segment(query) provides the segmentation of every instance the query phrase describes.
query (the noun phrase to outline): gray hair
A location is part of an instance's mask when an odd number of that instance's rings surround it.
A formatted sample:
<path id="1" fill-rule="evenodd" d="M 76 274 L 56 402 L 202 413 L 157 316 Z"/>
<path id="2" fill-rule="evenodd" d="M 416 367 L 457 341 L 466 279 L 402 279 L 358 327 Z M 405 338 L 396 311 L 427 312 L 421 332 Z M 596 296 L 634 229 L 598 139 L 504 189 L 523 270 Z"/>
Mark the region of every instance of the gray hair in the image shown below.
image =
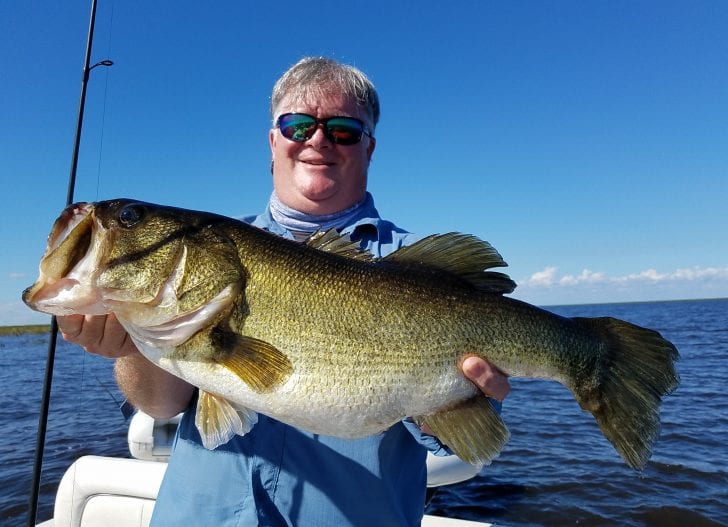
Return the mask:
<path id="1" fill-rule="evenodd" d="M 306 101 L 313 97 L 325 97 L 333 94 L 342 95 L 352 98 L 365 112 L 373 131 L 379 119 L 380 113 L 379 99 L 375 87 L 365 74 L 355 67 L 340 63 L 332 59 L 323 57 L 307 57 L 302 59 L 287 70 L 274 85 L 271 100 L 271 113 L 274 123 L 277 116 L 278 108 L 284 99 L 290 98 L 296 101 Z"/>

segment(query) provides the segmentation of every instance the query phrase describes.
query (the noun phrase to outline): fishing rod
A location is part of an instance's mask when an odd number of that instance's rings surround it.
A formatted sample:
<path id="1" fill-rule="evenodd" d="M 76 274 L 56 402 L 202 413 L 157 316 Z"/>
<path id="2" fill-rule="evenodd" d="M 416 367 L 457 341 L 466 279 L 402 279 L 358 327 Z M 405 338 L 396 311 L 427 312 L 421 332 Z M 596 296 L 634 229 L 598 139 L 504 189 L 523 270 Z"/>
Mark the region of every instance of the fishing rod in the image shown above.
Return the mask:
<path id="1" fill-rule="evenodd" d="M 35 527 L 38 506 L 41 477 L 50 399 L 58 330 L 58 325 L 55 315 L 51 319 L 51 325 L 39 419 L 29 504 L 28 527 Z M 73 204 L 77 168 L 87 86 L 91 70 L 98 66 L 110 67 L 114 63 L 109 60 L 103 60 L 90 66 L 90 59 L 92 47 L 96 13 L 97 0 L 91 0 L 91 8 L 87 41 L 85 55 L 77 120 L 66 201 L 66 206 Z"/>

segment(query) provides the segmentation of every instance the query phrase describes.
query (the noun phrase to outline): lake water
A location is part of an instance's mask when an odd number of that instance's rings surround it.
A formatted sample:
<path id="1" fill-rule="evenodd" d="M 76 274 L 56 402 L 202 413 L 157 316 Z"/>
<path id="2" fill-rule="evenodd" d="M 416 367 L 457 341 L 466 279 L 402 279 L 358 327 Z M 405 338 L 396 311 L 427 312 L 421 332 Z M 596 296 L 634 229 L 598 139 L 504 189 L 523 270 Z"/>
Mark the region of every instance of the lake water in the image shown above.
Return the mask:
<path id="1" fill-rule="evenodd" d="M 492 522 L 501 527 L 551 526 L 728 526 L 728 349 L 728 300 L 690 301 L 569 306 L 548 308 L 564 316 L 613 316 L 657 330 L 677 346 L 682 356 L 678 366 L 682 385 L 662 404 L 662 433 L 649 464 L 641 474 L 625 465 L 598 429 L 591 416 L 583 412 L 567 390 L 554 382 L 516 379 L 502 413 L 512 437 L 502 455 L 471 481 L 439 489 L 426 509 L 428 513 Z M 38 519 L 50 518 L 56 486 L 67 466 L 81 454 L 127 456 L 126 424 L 119 410 L 120 395 L 113 382 L 111 361 L 90 355 L 60 340 L 57 353 Z M 6 424 L 0 437 L 0 525 L 25 525 L 47 342 L 47 335 L 26 335 L 0 338 L 0 421 Z"/>

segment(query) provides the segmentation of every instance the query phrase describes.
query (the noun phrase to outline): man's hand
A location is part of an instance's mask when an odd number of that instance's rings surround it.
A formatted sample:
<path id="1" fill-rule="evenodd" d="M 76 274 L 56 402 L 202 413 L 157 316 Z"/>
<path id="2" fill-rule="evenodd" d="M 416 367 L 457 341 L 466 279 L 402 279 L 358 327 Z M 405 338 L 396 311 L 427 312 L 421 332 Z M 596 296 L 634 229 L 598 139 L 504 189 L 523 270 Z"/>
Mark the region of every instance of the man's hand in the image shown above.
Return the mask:
<path id="1" fill-rule="evenodd" d="M 68 341 L 79 345 L 89 352 L 110 358 L 118 358 L 139 352 L 126 331 L 118 321 L 114 315 L 69 315 L 57 318 L 59 329 L 64 339 Z"/>
<path id="2" fill-rule="evenodd" d="M 468 356 L 461 362 L 460 367 L 466 377 L 477 386 L 484 395 L 502 402 L 510 391 L 510 386 L 507 375 L 497 368 L 488 362 L 476 356 Z M 436 435 L 426 423 L 421 426 L 422 431 L 430 435 Z"/>
<path id="3" fill-rule="evenodd" d="M 507 375 L 488 362 L 475 356 L 469 356 L 462 361 L 461 368 L 465 376 L 472 382 L 487 396 L 502 402 L 510 391 L 510 386 Z"/>
<path id="4" fill-rule="evenodd" d="M 58 325 L 64 339 L 81 346 L 88 352 L 115 359 L 115 375 L 120 388 L 130 403 L 153 417 L 168 418 L 184 410 L 194 394 L 194 386 L 156 366 L 147 360 L 138 350 L 129 336 L 113 314 L 96 316 L 72 315 L 57 318 Z"/>

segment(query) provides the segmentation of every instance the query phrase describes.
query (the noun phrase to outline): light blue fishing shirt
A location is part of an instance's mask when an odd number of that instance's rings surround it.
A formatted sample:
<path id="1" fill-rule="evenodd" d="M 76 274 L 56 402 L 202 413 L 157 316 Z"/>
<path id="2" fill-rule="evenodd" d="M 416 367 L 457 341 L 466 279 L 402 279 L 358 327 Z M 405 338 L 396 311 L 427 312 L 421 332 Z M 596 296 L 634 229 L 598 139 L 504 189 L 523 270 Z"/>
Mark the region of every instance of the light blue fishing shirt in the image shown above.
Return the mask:
<path id="1" fill-rule="evenodd" d="M 423 514 L 426 482 L 426 450 L 441 454 L 446 451 L 436 438 L 424 434 L 412 422 L 404 421 L 379 434 L 359 439 L 349 440 L 309 433 L 262 415 L 251 432 L 211 451 L 203 447 L 194 423 L 195 400 L 181 421 L 168 468 L 158 496 L 152 521 L 154 527 L 181 526 L 249 526 L 376 527 L 420 525 Z M 385 256 L 402 246 L 417 241 L 417 237 L 380 218 L 371 197 L 368 193 L 361 210 L 342 231 L 377 256 Z M 288 238 L 293 235 L 273 220 L 269 207 L 262 215 L 244 218 L 252 224 Z"/>

